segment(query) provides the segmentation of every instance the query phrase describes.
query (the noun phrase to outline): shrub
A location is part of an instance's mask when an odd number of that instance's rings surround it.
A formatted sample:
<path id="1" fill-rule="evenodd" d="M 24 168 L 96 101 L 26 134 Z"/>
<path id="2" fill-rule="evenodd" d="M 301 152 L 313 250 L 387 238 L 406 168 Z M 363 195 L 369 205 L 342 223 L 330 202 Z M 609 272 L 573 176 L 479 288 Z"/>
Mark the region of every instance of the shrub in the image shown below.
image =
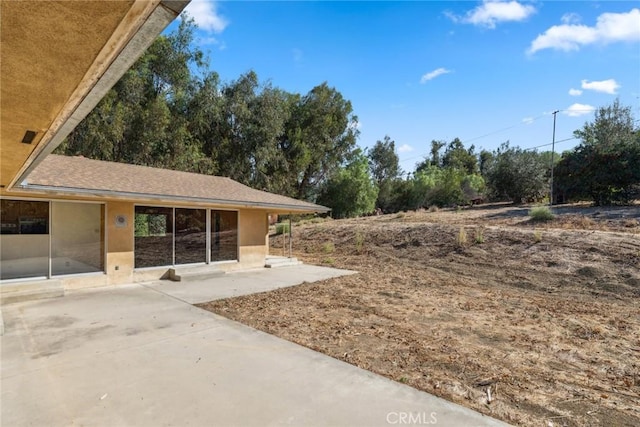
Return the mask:
<path id="1" fill-rule="evenodd" d="M 288 234 L 289 232 L 289 224 L 287 223 L 279 223 L 277 224 L 276 225 L 276 235 L 285 234 L 285 233 Z"/>
<path id="2" fill-rule="evenodd" d="M 333 253 L 335 249 L 333 242 L 327 242 L 322 245 L 322 251 L 327 254 Z"/>
<path id="3" fill-rule="evenodd" d="M 363 249 L 364 241 L 364 235 L 359 231 L 357 231 L 355 237 L 355 241 L 356 251 L 359 253 L 361 253 Z"/>
<path id="4" fill-rule="evenodd" d="M 545 206 L 540 206 L 534 208 L 530 210 L 529 215 L 533 221 L 539 221 L 537 222 L 547 221 L 551 220 L 555 218 L 555 216 L 549 208 Z"/>
<path id="5" fill-rule="evenodd" d="M 466 246 L 467 242 L 467 235 L 466 231 L 464 227 L 460 227 L 458 234 L 456 236 L 456 244 L 458 247 L 462 247 Z"/>
<path id="6" fill-rule="evenodd" d="M 332 257 L 328 257 L 324 259 L 323 258 L 322 263 L 330 265 L 334 265 L 335 263 L 335 259 Z"/>
<path id="7" fill-rule="evenodd" d="M 536 230 L 535 232 L 534 230 L 534 242 L 536 243 L 540 243 L 542 240 L 542 233 L 540 230 Z"/>
<path id="8" fill-rule="evenodd" d="M 474 237 L 475 243 L 480 244 L 484 243 L 484 227 L 482 226 L 480 226 L 475 229 L 475 235 Z"/>

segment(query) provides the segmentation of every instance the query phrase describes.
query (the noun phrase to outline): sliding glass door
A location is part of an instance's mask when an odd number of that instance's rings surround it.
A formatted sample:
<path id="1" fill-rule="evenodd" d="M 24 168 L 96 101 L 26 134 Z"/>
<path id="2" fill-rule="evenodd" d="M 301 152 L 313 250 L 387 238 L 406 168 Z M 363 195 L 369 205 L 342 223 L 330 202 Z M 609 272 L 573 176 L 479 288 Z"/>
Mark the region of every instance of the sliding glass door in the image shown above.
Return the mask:
<path id="1" fill-rule="evenodd" d="M 89 203 L 1 199 L 0 207 L 0 279 L 44 278 L 69 274 L 104 272 L 105 246 L 104 205 L 99 203 Z"/>
<path id="2" fill-rule="evenodd" d="M 3 198 L 0 202 L 0 280 L 41 277 L 49 277 L 49 202 L 43 201 L 9 200 Z"/>
<path id="3" fill-rule="evenodd" d="M 207 233 L 207 217 L 205 209 L 191 209 L 175 208 L 175 264 L 205 263 L 207 261 L 206 257 Z"/>
<path id="4" fill-rule="evenodd" d="M 53 202 L 52 207 L 51 247 L 52 275 L 59 275 L 98 272 L 104 271 L 104 206 L 100 204 L 87 203 Z"/>
<path id="5" fill-rule="evenodd" d="M 226 261 L 233 261 L 238 259 L 238 211 L 142 206 L 135 206 L 135 235 L 134 239 L 135 263 L 135 268 L 156 267 Z"/>
<path id="6" fill-rule="evenodd" d="M 134 240 L 135 268 L 173 265 L 173 208 L 137 206 L 135 209 L 135 235 Z"/>
<path id="7" fill-rule="evenodd" d="M 222 261 L 228 261 L 237 260 L 238 234 L 238 214 L 234 211 L 229 211 L 211 210 L 211 262 Z"/>

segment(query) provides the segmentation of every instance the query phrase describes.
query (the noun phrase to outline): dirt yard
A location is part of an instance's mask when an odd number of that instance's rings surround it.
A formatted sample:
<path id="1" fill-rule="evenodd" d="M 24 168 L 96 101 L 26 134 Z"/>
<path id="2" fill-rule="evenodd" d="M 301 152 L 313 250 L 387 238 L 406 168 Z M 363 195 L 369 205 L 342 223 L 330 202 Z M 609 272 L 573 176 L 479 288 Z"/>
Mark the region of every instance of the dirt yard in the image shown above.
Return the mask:
<path id="1" fill-rule="evenodd" d="M 356 270 L 360 274 L 202 305 L 209 310 L 516 425 L 535 426 L 640 426 L 640 206 L 607 210 L 577 206 L 560 208 L 556 219 L 543 225 L 530 223 L 526 208 L 492 205 L 457 211 L 415 212 L 294 226 L 294 254 L 306 262 Z M 274 238 L 272 252 L 281 255 L 282 238 Z"/>

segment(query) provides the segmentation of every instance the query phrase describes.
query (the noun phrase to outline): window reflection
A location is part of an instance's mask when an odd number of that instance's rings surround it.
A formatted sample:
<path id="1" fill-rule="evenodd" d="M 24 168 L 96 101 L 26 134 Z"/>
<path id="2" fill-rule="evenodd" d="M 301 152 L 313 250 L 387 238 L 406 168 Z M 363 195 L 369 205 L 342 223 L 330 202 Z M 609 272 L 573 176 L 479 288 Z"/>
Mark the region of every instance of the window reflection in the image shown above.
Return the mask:
<path id="1" fill-rule="evenodd" d="M 173 265 L 173 208 L 135 206 L 135 235 L 134 242 L 135 268 L 138 268 Z"/>
<path id="2" fill-rule="evenodd" d="M 49 273 L 49 202 L 41 201 L 28 201 L 1 199 L 0 204 L 0 280 L 37 277 L 47 277 Z"/>
<path id="3" fill-rule="evenodd" d="M 202 209 L 190 209 L 176 208 L 175 213 L 175 264 L 206 263 L 206 210 Z"/>
<path id="4" fill-rule="evenodd" d="M 211 262 L 238 260 L 238 212 L 232 211 L 212 210 L 208 219 L 206 209 L 175 208 L 175 217 L 173 217 L 174 209 L 162 207 L 136 206 L 135 211 L 135 268 L 154 267 L 199 263 L 205 263 L 207 259 L 207 220 L 209 220 L 210 236 Z"/>
<path id="5" fill-rule="evenodd" d="M 52 275 L 72 274 L 104 271 L 104 208 L 102 204 L 61 202 L 52 202 Z"/>
<path id="6" fill-rule="evenodd" d="M 211 262 L 237 260 L 238 221 L 237 218 L 237 212 L 233 211 L 211 211 Z"/>

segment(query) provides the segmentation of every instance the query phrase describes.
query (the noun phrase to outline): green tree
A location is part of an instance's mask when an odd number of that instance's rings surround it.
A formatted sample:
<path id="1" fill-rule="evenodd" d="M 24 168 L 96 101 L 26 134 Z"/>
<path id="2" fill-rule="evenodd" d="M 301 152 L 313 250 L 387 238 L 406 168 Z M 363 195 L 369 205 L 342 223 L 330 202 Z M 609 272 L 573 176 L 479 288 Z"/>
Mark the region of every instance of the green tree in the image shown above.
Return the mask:
<path id="1" fill-rule="evenodd" d="M 214 146 L 212 153 L 219 167 L 219 174 L 232 178 L 247 185 L 251 185 L 253 168 L 252 161 L 252 154 L 259 142 L 252 139 L 250 133 L 251 122 L 254 120 L 252 106 L 255 101 L 259 87 L 258 75 L 254 72 L 250 71 L 222 87 L 221 120 L 217 127 L 213 142 Z"/>
<path id="2" fill-rule="evenodd" d="M 357 123 L 351 104 L 340 92 L 324 83 L 315 87 L 305 95 L 286 92 L 269 84 L 261 84 L 256 73 L 251 70 L 230 82 L 222 84 L 217 74 L 209 70 L 202 53 L 193 43 L 195 27 L 193 20 L 185 17 L 173 33 L 160 36 L 63 143 L 56 152 L 69 155 L 82 155 L 91 158 L 227 176 L 253 187 L 314 201 L 321 186 L 335 170 L 347 160 L 355 148 L 358 134 Z"/>
<path id="3" fill-rule="evenodd" d="M 429 166 L 442 167 L 442 160 L 440 155 L 440 151 L 447 143 L 443 141 L 433 140 L 431 142 L 430 156 L 425 158 L 420 162 L 416 166 L 416 172 L 420 172 L 427 169 Z"/>
<path id="4" fill-rule="evenodd" d="M 447 147 L 442 160 L 442 166 L 445 167 L 461 169 L 465 170 L 469 174 L 473 174 L 478 171 L 477 158 L 474 153 L 475 147 L 472 145 L 469 149 L 465 149 L 463 143 L 457 138 L 453 139 Z"/>
<path id="5" fill-rule="evenodd" d="M 296 182 L 295 197 L 303 199 L 312 200 L 316 197 L 318 188 L 340 165 L 353 152 L 359 132 L 357 128 L 358 121 L 353 112 L 351 102 L 343 98 L 342 94 L 325 83 L 314 88 L 293 106 L 290 119 L 285 126 L 282 144 L 291 169 L 291 178 Z"/>
<path id="6" fill-rule="evenodd" d="M 631 107 L 621 105 L 618 98 L 609 106 L 599 108 L 595 113 L 594 121 L 585 123 L 582 129 L 577 130 L 573 133 L 575 137 L 581 139 L 581 145 L 597 147 L 599 152 L 618 152 L 621 148 L 633 145 L 637 142 L 636 133 L 638 129 L 634 129 L 634 118 L 631 111 Z"/>
<path id="7" fill-rule="evenodd" d="M 395 150 L 395 142 L 389 136 L 385 136 L 383 141 L 378 140 L 372 149 L 368 153 L 370 171 L 379 189 L 376 207 L 388 212 L 392 204 L 393 194 L 393 185 L 394 181 L 398 180 L 402 172 L 399 163 L 399 158 Z"/>
<path id="8" fill-rule="evenodd" d="M 528 151 L 515 147 L 510 147 L 507 141 L 494 152 L 492 164 L 486 173 L 486 180 L 487 186 L 493 198 L 500 200 L 508 200 L 518 203 L 528 200 L 541 200 L 548 190 L 548 182 L 547 173 L 549 166 L 536 151 Z"/>
<path id="9" fill-rule="evenodd" d="M 196 83 L 196 88 L 186 110 L 188 117 L 188 130 L 193 141 L 197 146 L 200 155 L 193 165 L 195 171 L 207 174 L 220 174 L 218 163 L 218 145 L 223 122 L 224 100 L 220 87 L 218 73 L 210 72 L 204 75 L 202 79 Z"/>
<path id="10" fill-rule="evenodd" d="M 430 164 L 434 166 L 440 167 L 441 165 L 440 151 L 445 145 L 446 147 L 446 142 L 442 141 L 432 140 L 431 143 L 431 151 L 430 149 L 431 159 Z"/>
<path id="11" fill-rule="evenodd" d="M 194 139 L 200 141 L 203 153 L 215 167 L 215 172 L 232 178 L 252 187 L 289 195 L 293 186 L 291 182 L 289 166 L 281 143 L 286 124 L 290 118 L 292 106 L 290 100 L 293 95 L 267 84 L 261 85 L 255 72 L 251 71 L 242 75 L 237 79 L 220 87 L 216 74 L 208 75 L 200 85 L 191 102 L 193 107 L 190 111 L 190 130 Z"/>
<path id="12" fill-rule="evenodd" d="M 484 177 L 487 173 L 491 166 L 494 159 L 492 152 L 482 149 L 478 157 L 478 166 L 480 175 Z"/>
<path id="13" fill-rule="evenodd" d="M 247 138 L 254 142 L 250 153 L 248 153 L 253 171 L 250 184 L 254 187 L 281 194 L 292 194 L 293 184 L 291 177 L 291 170 L 284 151 L 281 145 L 286 126 L 291 117 L 291 94 L 267 84 L 251 104 L 252 118 L 247 130 Z"/>
<path id="14" fill-rule="evenodd" d="M 593 201 L 595 205 L 627 204 L 638 195 L 640 184 L 640 130 L 635 128 L 631 108 L 622 106 L 617 99 L 612 105 L 600 108 L 596 111 L 594 121 L 585 123 L 582 129 L 576 130 L 573 134 L 582 141 L 573 151 L 564 154 L 554 170 L 554 185 L 556 194 L 563 200 L 587 198 Z"/>
<path id="15" fill-rule="evenodd" d="M 369 170 L 368 159 L 359 149 L 352 155 L 352 160 L 343 168 L 338 169 L 324 185 L 318 198 L 318 202 L 324 205 L 332 208 L 332 215 L 336 218 L 342 218 L 359 216 L 373 211 L 375 207 L 375 203 L 378 193 L 378 189 L 370 174 Z"/>

